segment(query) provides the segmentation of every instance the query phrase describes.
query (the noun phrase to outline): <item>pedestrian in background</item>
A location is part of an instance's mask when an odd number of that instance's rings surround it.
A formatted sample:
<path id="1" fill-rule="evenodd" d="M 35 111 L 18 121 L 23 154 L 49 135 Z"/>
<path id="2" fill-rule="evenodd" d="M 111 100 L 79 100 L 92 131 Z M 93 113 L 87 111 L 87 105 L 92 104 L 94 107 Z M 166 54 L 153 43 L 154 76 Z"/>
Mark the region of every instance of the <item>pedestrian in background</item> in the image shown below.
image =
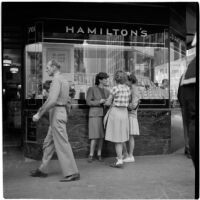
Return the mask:
<path id="1" fill-rule="evenodd" d="M 114 79 L 116 83 L 116 87 L 115 85 L 111 90 L 111 92 L 108 99 L 107 100 L 104 105 L 110 106 L 110 108 L 106 115 L 104 119 L 104 124 L 106 128 L 105 140 L 113 142 L 115 145 L 115 149 L 117 156 L 117 160 L 109 166 L 119 168 L 123 167 L 123 159 L 122 157 L 123 143 L 129 140 L 129 127 L 128 112 L 127 108 L 129 104 L 131 93 L 130 89 L 126 84 L 127 80 L 127 76 L 125 72 L 120 70 L 114 74 Z"/>
<path id="2" fill-rule="evenodd" d="M 131 92 L 131 99 L 130 103 L 128 107 L 129 123 L 129 135 L 128 152 L 127 150 L 126 143 L 123 144 L 124 154 L 123 162 L 134 162 L 135 160 L 133 154 L 135 143 L 134 136 L 140 134 L 138 120 L 137 115 L 137 111 L 139 106 L 140 100 L 140 93 L 137 86 L 137 79 L 133 72 L 128 77 L 128 85 L 130 86 Z"/>
<path id="3" fill-rule="evenodd" d="M 42 94 L 44 99 L 47 99 L 49 95 L 49 92 L 50 86 L 52 82 L 51 80 L 46 80 L 43 85 L 43 89 Z"/>
<path id="4" fill-rule="evenodd" d="M 39 168 L 31 172 L 31 177 L 45 177 L 49 174 L 46 173 L 47 167 L 55 151 L 56 151 L 61 167 L 63 174 L 64 178 L 60 180 L 61 182 L 74 181 L 80 179 L 80 175 L 78 171 L 72 150 L 69 142 L 66 128 L 67 118 L 66 104 L 67 104 L 69 97 L 69 86 L 68 81 L 60 71 L 60 66 L 56 60 L 50 60 L 47 64 L 46 71 L 48 75 L 53 77 L 53 79 L 50 88 L 49 94 L 47 99 L 39 110 L 33 117 L 33 121 L 36 122 L 47 112 L 49 111 L 50 120 L 50 124 L 47 135 L 44 141 L 43 146 L 43 155 L 42 162 Z"/>
<path id="5" fill-rule="evenodd" d="M 187 124 L 187 119 L 185 111 L 183 104 L 184 98 L 183 94 L 183 90 L 184 90 L 182 86 L 180 86 L 180 85 L 183 80 L 181 80 L 185 77 L 184 76 L 183 74 L 180 79 L 178 90 L 178 92 L 177 97 L 180 104 L 182 116 L 183 123 L 184 139 L 185 144 L 184 153 L 188 158 L 191 158 L 189 147 L 189 132 L 188 128 L 189 128 Z"/>
<path id="6" fill-rule="evenodd" d="M 89 125 L 88 123 L 89 131 L 90 147 L 90 151 L 88 159 L 88 162 L 92 162 L 94 159 L 94 154 L 96 145 L 98 144 L 97 157 L 97 158 L 100 162 L 102 159 L 102 155 L 101 157 L 102 152 L 103 140 L 105 135 L 103 123 L 103 119 L 105 112 L 104 104 L 109 95 L 109 91 L 104 87 L 107 87 L 108 83 L 107 81 L 108 77 L 109 77 L 107 73 L 101 72 L 96 75 L 95 82 L 95 86 L 89 88 L 87 92 L 86 102 L 89 107 Z"/>
<path id="7" fill-rule="evenodd" d="M 196 105 L 196 60 L 196 56 L 195 56 L 188 66 L 186 72 L 184 73 L 180 83 L 179 90 L 181 90 L 181 93 L 179 93 L 179 98 L 182 106 L 184 117 L 185 115 L 185 120 L 186 128 L 188 132 L 189 142 L 189 148 L 192 159 L 195 168 L 196 170 L 196 162 L 198 158 L 198 156 L 196 159 L 195 152 L 195 137 L 196 131 L 195 133 Z M 192 46 L 196 46 L 196 34 L 192 43 Z"/>

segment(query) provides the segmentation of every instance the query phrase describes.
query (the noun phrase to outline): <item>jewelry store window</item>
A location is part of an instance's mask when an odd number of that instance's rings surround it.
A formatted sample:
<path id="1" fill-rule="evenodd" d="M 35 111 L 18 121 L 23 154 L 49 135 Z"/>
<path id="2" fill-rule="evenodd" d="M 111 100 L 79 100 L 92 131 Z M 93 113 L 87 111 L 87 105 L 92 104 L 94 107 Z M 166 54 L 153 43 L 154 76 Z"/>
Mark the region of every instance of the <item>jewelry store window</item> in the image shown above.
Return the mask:
<path id="1" fill-rule="evenodd" d="M 87 26 L 79 22 L 70 26 L 65 24 L 65 31 L 63 34 L 60 28 L 64 23 L 44 23 L 43 28 L 43 34 L 34 34 L 44 36 L 38 43 L 26 45 L 27 56 L 26 67 L 26 99 L 43 99 L 42 92 L 44 83 L 50 79 L 45 71 L 46 63 L 51 59 L 56 59 L 61 65 L 61 70 L 66 76 L 72 89 L 75 90 L 73 98 L 73 105 L 85 105 L 85 99 L 88 88 L 94 84 L 95 75 L 100 72 L 105 72 L 109 74 L 109 89 L 114 85 L 113 76 L 116 70 L 123 70 L 129 73 L 134 72 L 138 80 L 138 85 L 142 98 L 140 108 L 169 108 L 169 102 L 170 83 L 169 78 L 169 61 L 168 28 L 155 26 L 126 24 L 121 25 L 117 24 L 105 23 L 102 27 L 101 23 L 87 23 Z M 35 49 L 33 52 L 30 48 Z"/>

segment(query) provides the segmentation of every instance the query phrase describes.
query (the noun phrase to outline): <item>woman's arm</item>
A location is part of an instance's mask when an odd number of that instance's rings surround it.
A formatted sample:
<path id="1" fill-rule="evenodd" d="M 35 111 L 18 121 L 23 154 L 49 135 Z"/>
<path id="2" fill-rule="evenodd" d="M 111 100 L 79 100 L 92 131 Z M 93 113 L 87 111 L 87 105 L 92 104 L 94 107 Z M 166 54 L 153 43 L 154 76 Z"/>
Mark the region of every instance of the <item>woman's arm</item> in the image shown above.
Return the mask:
<path id="1" fill-rule="evenodd" d="M 111 93 L 105 102 L 104 105 L 106 106 L 110 106 L 112 103 L 113 99 L 113 95 Z"/>
<path id="2" fill-rule="evenodd" d="M 94 90 L 92 87 L 88 89 L 87 94 L 86 101 L 87 105 L 92 106 L 102 106 L 100 105 L 106 101 L 103 99 L 99 100 L 95 100 L 94 98 L 93 91 Z"/>
<path id="3" fill-rule="evenodd" d="M 128 107 L 129 110 L 133 110 L 133 109 L 137 108 L 138 105 L 140 101 L 140 96 L 138 88 L 134 86 L 133 88 L 132 86 L 131 93 L 131 101 Z"/>

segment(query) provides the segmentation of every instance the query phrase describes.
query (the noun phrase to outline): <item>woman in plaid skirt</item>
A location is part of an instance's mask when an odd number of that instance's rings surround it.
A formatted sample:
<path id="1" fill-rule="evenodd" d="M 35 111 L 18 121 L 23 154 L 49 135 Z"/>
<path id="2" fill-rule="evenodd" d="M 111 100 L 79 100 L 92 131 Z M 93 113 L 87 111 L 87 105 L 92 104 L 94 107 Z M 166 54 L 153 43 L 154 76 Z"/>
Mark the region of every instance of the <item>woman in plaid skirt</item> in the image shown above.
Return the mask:
<path id="1" fill-rule="evenodd" d="M 135 160 L 133 154 L 134 149 L 135 145 L 134 136 L 140 134 L 139 130 L 139 126 L 137 116 L 137 112 L 139 105 L 141 96 L 137 86 L 137 79 L 133 72 L 128 77 L 128 84 L 130 84 L 131 92 L 131 101 L 128 107 L 129 121 L 129 142 L 129 151 L 127 151 L 126 144 L 125 142 L 124 145 L 124 157 L 123 162 L 134 162 Z"/>
<path id="2" fill-rule="evenodd" d="M 106 115 L 104 119 L 104 124 L 106 128 L 105 135 L 105 140 L 110 141 L 115 143 L 115 148 L 117 156 L 117 158 L 116 162 L 112 163 L 110 167 L 114 167 L 119 168 L 123 166 L 122 152 L 123 148 L 123 143 L 129 140 L 129 124 L 127 107 L 128 107 L 131 95 L 131 93 L 130 89 L 126 84 L 127 80 L 127 76 L 125 72 L 120 70 L 115 73 L 114 78 L 116 85 L 111 90 L 110 96 L 107 100 L 104 105 L 109 106 L 110 104 L 110 108 Z"/>

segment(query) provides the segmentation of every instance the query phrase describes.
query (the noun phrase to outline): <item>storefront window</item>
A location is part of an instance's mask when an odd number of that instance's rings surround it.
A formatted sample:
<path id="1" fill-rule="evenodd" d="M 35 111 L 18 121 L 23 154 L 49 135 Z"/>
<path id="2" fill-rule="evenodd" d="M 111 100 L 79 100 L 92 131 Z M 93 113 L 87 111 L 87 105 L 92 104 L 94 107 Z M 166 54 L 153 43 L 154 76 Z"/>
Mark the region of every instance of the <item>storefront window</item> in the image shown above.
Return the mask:
<path id="1" fill-rule="evenodd" d="M 137 41 L 129 43 L 125 45 L 123 40 L 116 40 L 115 37 L 113 41 L 111 40 L 107 40 L 107 44 L 91 44 L 90 40 L 86 40 L 80 45 L 74 45 L 74 79 L 77 91 L 76 97 L 75 98 L 79 99 L 79 91 L 86 93 L 87 89 L 94 84 L 94 79 L 96 74 L 101 71 L 106 72 L 110 75 L 109 81 L 109 85 L 111 88 L 114 84 L 113 77 L 114 72 L 120 69 L 130 73 L 130 72 L 134 72 L 138 79 L 138 82 L 141 93 L 143 99 L 169 99 L 169 81 L 168 48 L 164 46 L 164 33 L 158 35 L 158 39 L 163 42 L 163 43 L 157 43 L 160 45 L 151 45 L 155 43 L 146 42 L 143 38 L 143 42 L 139 37 L 140 42 L 138 46 Z M 149 37 L 148 41 L 155 41 L 156 35 L 158 34 L 154 34 Z M 133 39 L 137 39 L 136 37 Z"/>
<path id="2" fill-rule="evenodd" d="M 168 107 L 169 99 L 169 64 L 168 57 L 169 53 L 168 38 L 168 30 L 164 27 L 145 25 L 141 26 L 132 24 L 103 23 L 86 22 L 88 23 L 67 21 L 66 23 L 60 22 L 52 22 L 44 23 L 43 30 L 43 37 L 41 43 L 26 45 L 26 98 L 31 98 L 38 99 L 42 98 L 41 94 L 41 85 L 46 81 L 50 79 L 45 71 L 46 64 L 51 59 L 56 59 L 61 65 L 61 70 L 66 76 L 71 86 L 75 87 L 76 93 L 74 97 L 78 104 L 84 103 L 77 100 L 85 100 L 86 94 L 89 87 L 93 85 L 96 74 L 100 72 L 105 72 L 109 74 L 109 89 L 114 85 L 113 76 L 117 70 L 123 70 L 129 73 L 134 72 L 137 78 L 142 100 L 141 105 L 148 105 L 148 107 Z M 56 26 L 56 32 L 52 29 Z M 33 31 L 37 30 L 36 27 Z"/>
<path id="3" fill-rule="evenodd" d="M 29 99 L 41 99 L 42 97 L 42 55 L 42 46 L 39 42 L 38 44 L 31 44 L 26 46 L 26 98 Z"/>

